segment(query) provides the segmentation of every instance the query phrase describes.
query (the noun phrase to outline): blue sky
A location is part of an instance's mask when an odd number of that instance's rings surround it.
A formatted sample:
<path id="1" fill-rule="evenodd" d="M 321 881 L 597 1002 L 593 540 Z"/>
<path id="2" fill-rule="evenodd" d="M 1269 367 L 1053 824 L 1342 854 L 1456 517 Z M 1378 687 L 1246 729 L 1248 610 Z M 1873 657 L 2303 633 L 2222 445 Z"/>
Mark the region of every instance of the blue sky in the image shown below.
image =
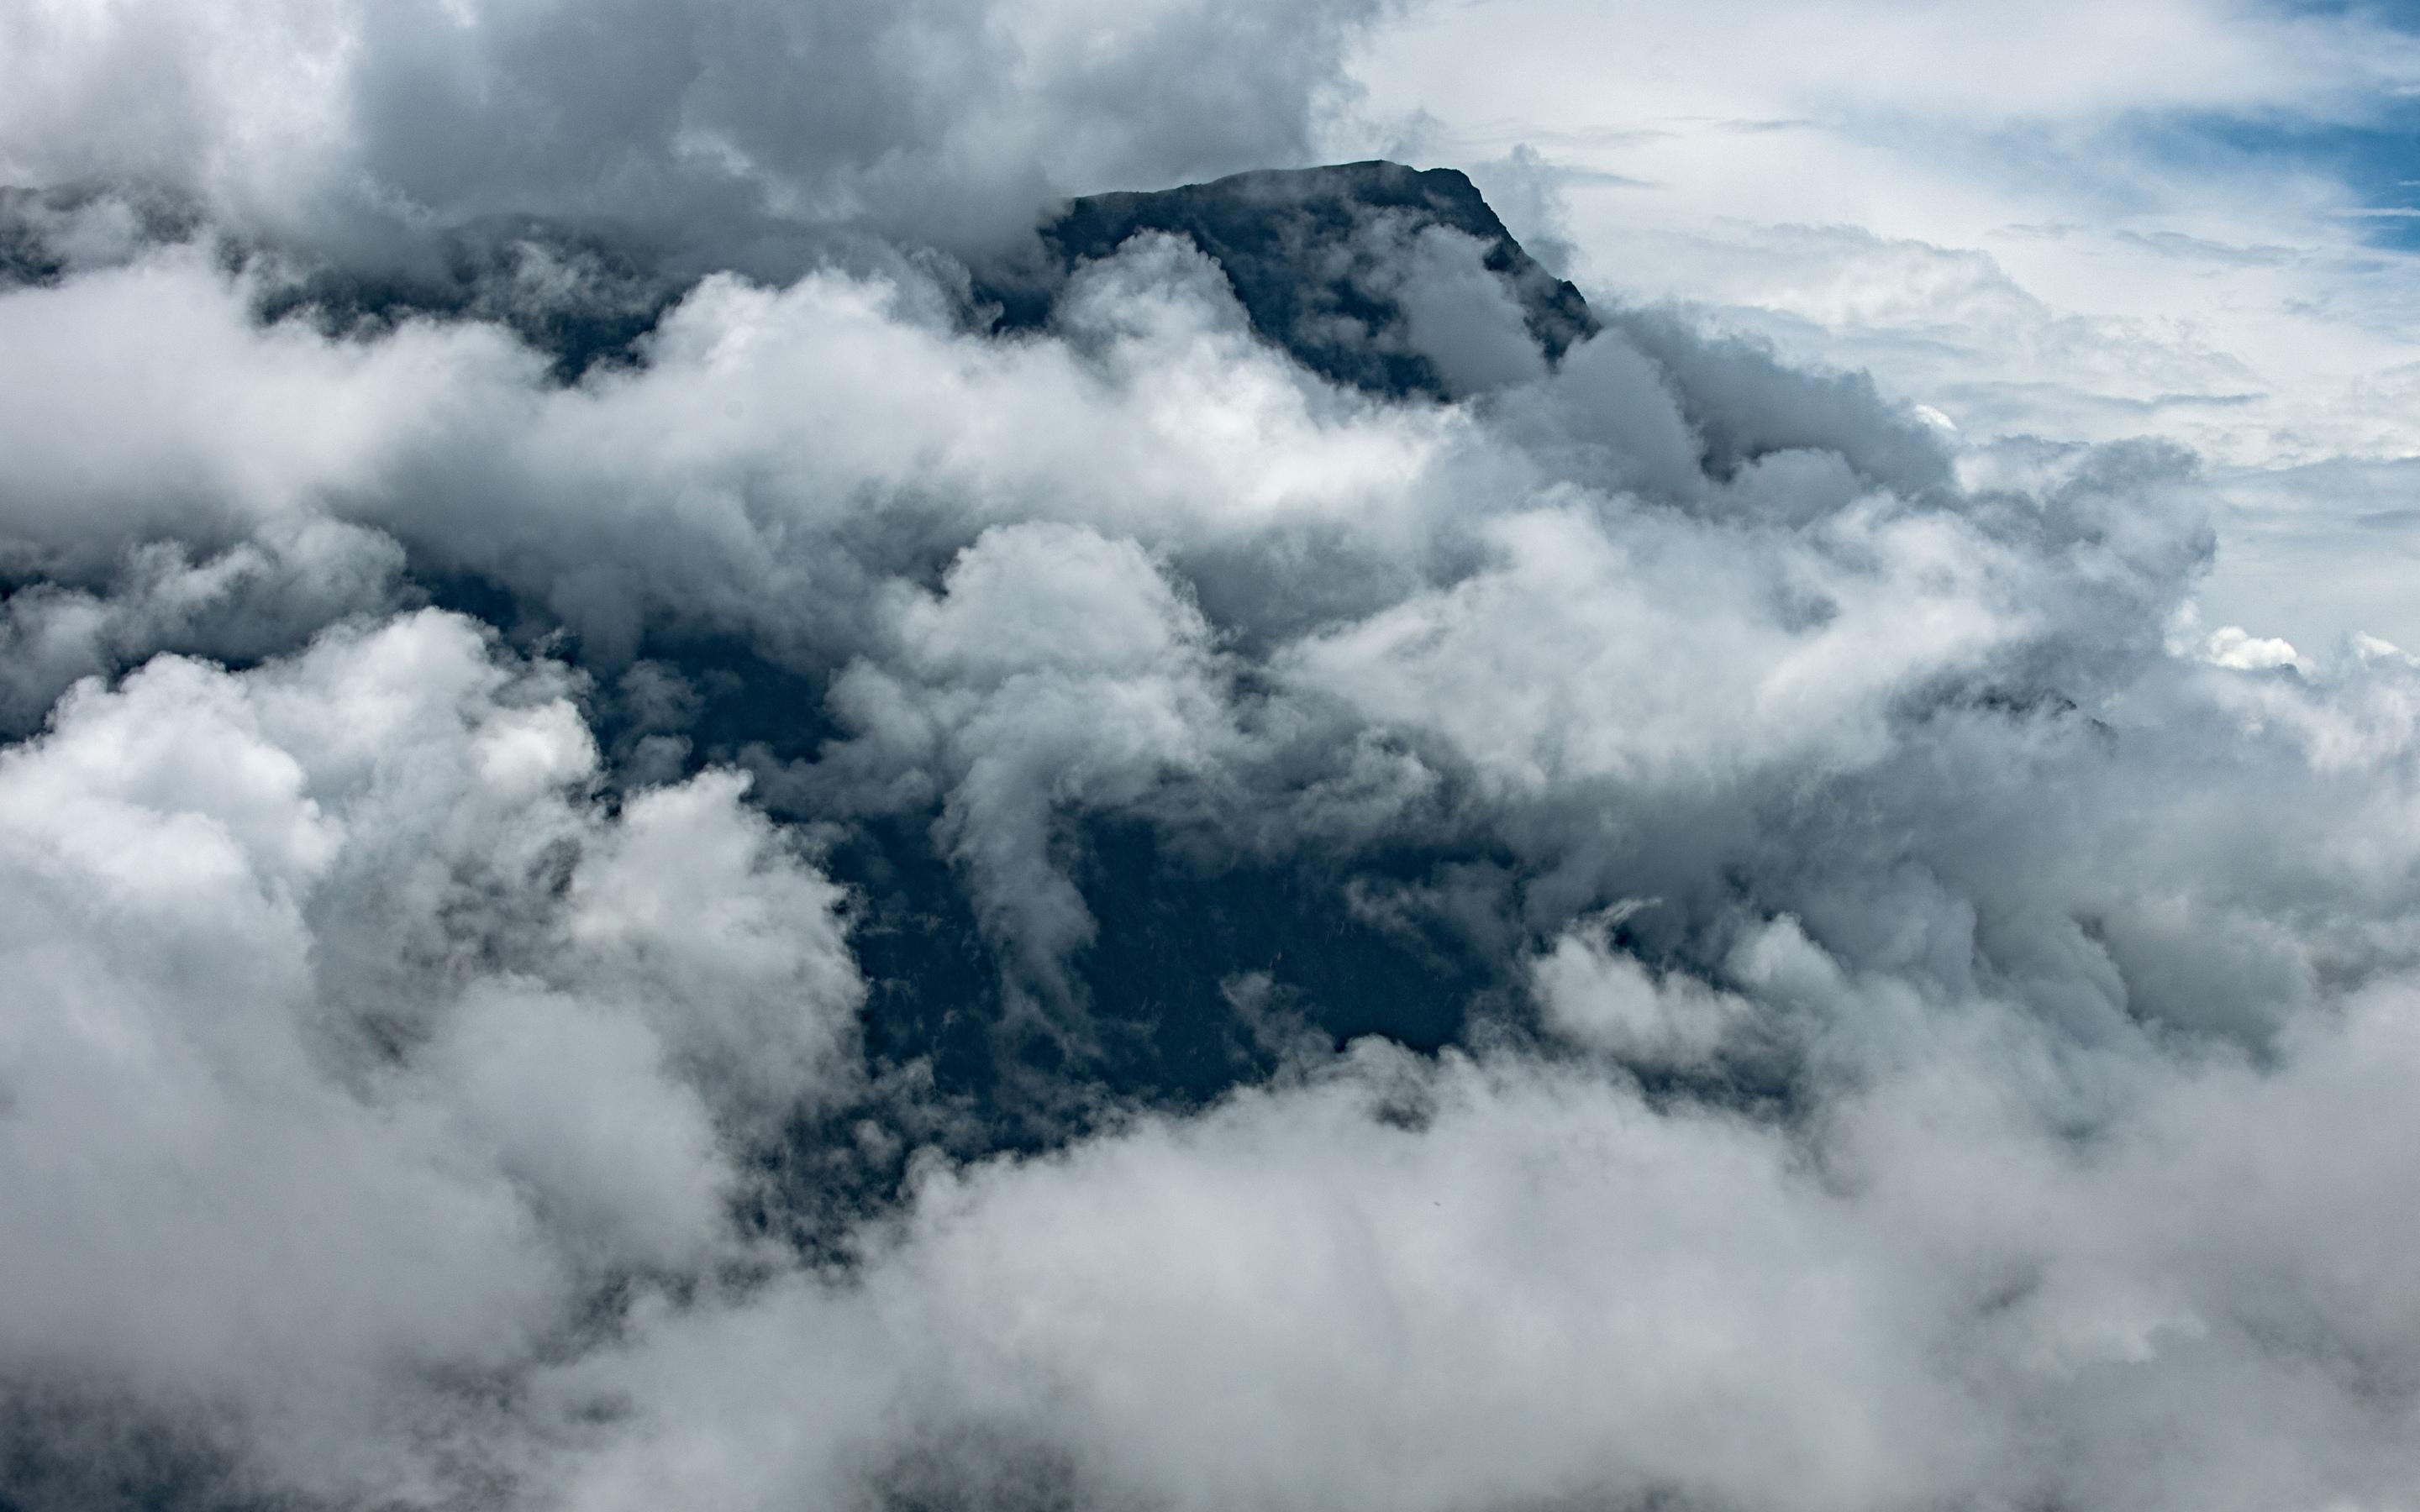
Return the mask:
<path id="1" fill-rule="evenodd" d="M 2158 148 L 2208 171 L 2246 173 L 2287 163 L 2342 181 L 2353 207 L 2377 213 L 2353 217 L 2353 228 L 2377 244 L 2406 250 L 2420 249 L 2420 98 L 2386 96 L 2371 99 L 2361 118 L 2348 122 L 2261 115 L 2240 116 L 2194 116 L 2156 125 L 2149 133 Z"/>

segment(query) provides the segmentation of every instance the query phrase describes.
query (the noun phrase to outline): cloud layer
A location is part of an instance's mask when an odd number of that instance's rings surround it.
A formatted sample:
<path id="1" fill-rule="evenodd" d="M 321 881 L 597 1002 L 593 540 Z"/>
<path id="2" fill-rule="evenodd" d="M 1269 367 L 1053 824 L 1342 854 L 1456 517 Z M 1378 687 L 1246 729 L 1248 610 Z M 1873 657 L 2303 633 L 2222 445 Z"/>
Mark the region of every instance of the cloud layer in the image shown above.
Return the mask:
<path id="1" fill-rule="evenodd" d="M 1153 232 L 1067 270 L 1037 325 L 1005 332 L 976 295 L 983 239 L 1103 177 L 1175 177 L 1294 151 L 1331 99 L 1354 11 L 923 8 L 883 16 L 636 5 L 613 9 L 51 9 L 16 19 L 26 70 L 0 136 L 24 177 L 144 176 L 9 200 L 0 366 L 0 1503 L 14 1507 L 1709 1508 L 2399 1507 L 2420 1482 L 2420 1324 L 2404 1263 L 2419 1237 L 2420 662 L 2377 639 L 2314 655 L 2194 617 L 2219 493 L 2193 454 L 2159 441 L 1972 450 L 1857 374 L 1807 370 L 1669 311 L 1600 304 L 1594 332 L 1549 352 L 1483 241 L 1347 200 L 1281 251 L 1341 294 L 1296 347 L 1420 362 L 1440 393 L 1340 383 L 1273 340 L 1200 246 Z M 477 257 L 442 272 L 459 298 L 374 298 L 392 266 L 347 239 L 395 224 Z M 630 316 L 597 361 L 566 355 L 597 311 Z"/>

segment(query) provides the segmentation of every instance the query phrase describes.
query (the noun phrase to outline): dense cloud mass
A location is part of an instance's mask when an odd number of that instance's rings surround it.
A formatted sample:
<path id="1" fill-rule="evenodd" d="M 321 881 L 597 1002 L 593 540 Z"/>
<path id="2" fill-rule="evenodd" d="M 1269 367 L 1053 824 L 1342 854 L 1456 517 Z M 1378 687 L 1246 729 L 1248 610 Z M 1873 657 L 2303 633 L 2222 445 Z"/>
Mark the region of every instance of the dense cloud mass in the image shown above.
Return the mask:
<path id="1" fill-rule="evenodd" d="M 1341 48 L 1379 0 L 923 0 L 872 7 L 833 0 L 780 6 L 717 0 L 613 0 L 599 7 L 548 0 L 208 0 L 201 4 L 38 4 L 0 19 L 0 177 L 41 185 L 129 176 L 204 196 L 240 224 L 300 236 L 377 266 L 419 253 L 397 231 L 483 217 L 565 216 L 727 258 L 785 224 L 861 220 L 954 240 L 1012 233 L 1042 196 L 1249 168 L 1299 156 L 1321 112 L 1334 108 Z"/>
<path id="2" fill-rule="evenodd" d="M 1307 142 L 1361 7 L 42 6 L 1 22 L 0 377 L 0 1507 L 707 1509 L 2389 1508 L 2420 1488 L 2420 661 L 2376 639 L 2310 652 L 2195 617 L 2214 544 L 2195 458 L 2151 442 L 1969 451 L 1854 375 L 1801 371 L 1667 311 L 1586 304 L 1524 255 L 1460 176 L 1371 165 L 1232 181 L 1175 201 L 1053 197 L 1289 159 Z"/>

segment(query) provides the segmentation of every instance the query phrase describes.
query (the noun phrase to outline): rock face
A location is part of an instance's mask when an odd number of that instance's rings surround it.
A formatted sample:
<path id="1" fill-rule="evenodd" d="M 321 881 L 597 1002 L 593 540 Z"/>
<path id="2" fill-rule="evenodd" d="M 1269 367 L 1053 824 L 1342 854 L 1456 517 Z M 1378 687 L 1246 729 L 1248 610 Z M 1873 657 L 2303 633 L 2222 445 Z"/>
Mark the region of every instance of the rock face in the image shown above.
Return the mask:
<path id="1" fill-rule="evenodd" d="M 1136 235 L 1158 231 L 1188 239 L 1222 268 L 1257 332 L 1329 378 L 1394 396 L 1420 393 L 1451 396 L 1514 379 L 1559 361 L 1569 345 L 1597 329 L 1581 294 L 1525 253 L 1466 175 L 1452 169 L 1421 170 L 1376 161 L 1305 169 L 1260 171 L 1158 192 L 1108 193 L 1078 199 L 1041 229 L 1042 265 L 979 273 L 976 295 L 999 306 L 1002 329 L 1028 329 L 1044 324 L 1065 279 L 1083 262 L 1107 256 Z"/>

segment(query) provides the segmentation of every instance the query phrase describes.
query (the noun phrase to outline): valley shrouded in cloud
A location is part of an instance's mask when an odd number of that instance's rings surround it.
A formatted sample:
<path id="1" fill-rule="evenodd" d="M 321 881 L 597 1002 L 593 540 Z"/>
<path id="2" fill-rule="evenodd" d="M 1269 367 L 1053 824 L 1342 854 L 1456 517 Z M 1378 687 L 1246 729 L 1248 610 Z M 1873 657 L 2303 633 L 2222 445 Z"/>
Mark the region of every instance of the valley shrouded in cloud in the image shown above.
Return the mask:
<path id="1" fill-rule="evenodd" d="M 0 12 L 0 1509 L 1663 1512 L 2381 1511 L 2420 1504 L 2420 662 L 2355 619 L 2324 642 L 2205 604 L 2239 559 L 2314 602 L 2334 572 L 2375 585 L 2410 452 L 2398 234 L 2371 193 L 2420 46 L 2391 9 L 2172 5 L 2038 47 L 2003 78 L 1973 56 L 2009 23 L 1857 6 L 1766 34 L 1731 16 L 1727 71 L 1664 7 L 1617 12 L 1341 3 L 18 0 Z M 2219 243 L 2158 243 L 2149 201 L 2335 229 L 2215 300 L 2234 325 L 2072 313 L 2077 262 L 2008 267 L 1917 232 L 2009 245 L 2018 184 L 2081 221 L 2025 245 L 2135 236 L 2208 270 Z M 1838 211 L 1735 215 L 1747 130 L 1584 132 L 1594 54 L 1646 111 L 1792 106 L 1844 168 Z M 2293 390 L 2288 336 L 2326 326 L 2335 390 Z M 2118 403 L 2195 363 L 2205 403 Z M 1490 115 L 1546 36 L 1527 124 Z M 1648 177 L 1697 167 L 1704 197 L 1653 200 Z M 1925 198 L 1971 156 L 1970 195 Z"/>

